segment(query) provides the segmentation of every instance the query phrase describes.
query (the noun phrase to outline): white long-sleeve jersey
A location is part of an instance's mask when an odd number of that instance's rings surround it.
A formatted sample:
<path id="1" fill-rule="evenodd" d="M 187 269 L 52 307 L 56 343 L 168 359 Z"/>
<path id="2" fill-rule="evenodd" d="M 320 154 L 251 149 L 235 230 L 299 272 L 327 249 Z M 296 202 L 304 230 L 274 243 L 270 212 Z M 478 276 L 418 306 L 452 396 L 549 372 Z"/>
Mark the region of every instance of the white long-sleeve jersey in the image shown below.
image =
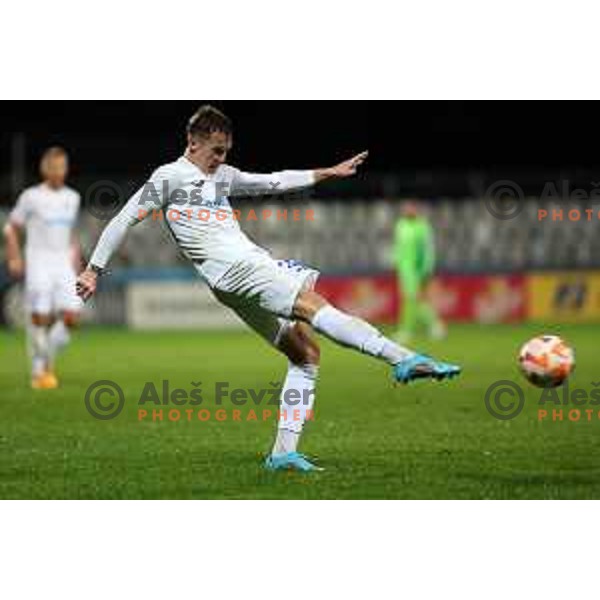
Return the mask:
<path id="1" fill-rule="evenodd" d="M 89 263 L 104 269 L 122 242 L 129 228 L 147 217 L 156 218 L 162 209 L 165 222 L 182 251 L 192 260 L 200 273 L 210 285 L 214 285 L 234 263 L 242 259 L 247 253 L 261 250 L 241 230 L 228 198 L 238 195 L 278 193 L 310 186 L 315 183 L 314 170 L 290 170 L 266 174 L 246 173 L 228 165 L 221 165 L 214 174 L 207 174 L 183 155 L 176 161 L 162 166 L 155 171 L 147 183 L 130 198 L 119 213 L 110 222 L 102 233 Z"/>
<path id="2" fill-rule="evenodd" d="M 66 186 L 56 189 L 51 188 L 47 184 L 43 183 L 24 190 L 19 197 L 17 202 L 9 217 L 9 221 L 26 229 L 25 257 L 28 268 L 50 269 L 57 265 L 71 265 L 72 234 L 76 224 L 80 201 L 80 197 L 77 191 Z"/>

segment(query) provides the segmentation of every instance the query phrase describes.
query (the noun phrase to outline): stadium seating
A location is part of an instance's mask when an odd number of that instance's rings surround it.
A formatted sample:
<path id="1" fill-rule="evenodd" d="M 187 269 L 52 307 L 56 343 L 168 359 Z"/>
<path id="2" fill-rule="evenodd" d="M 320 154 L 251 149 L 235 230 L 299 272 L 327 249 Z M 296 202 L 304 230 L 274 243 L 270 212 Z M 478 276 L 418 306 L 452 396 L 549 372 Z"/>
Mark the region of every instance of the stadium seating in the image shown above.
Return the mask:
<path id="1" fill-rule="evenodd" d="M 484 271 L 517 271 L 527 269 L 558 269 L 600 266 L 600 225 L 595 214 L 589 222 L 584 215 L 580 221 L 568 221 L 566 209 L 577 208 L 583 211 L 589 205 L 572 201 L 567 205 L 530 198 L 525 200 L 522 212 L 515 219 L 503 221 L 494 218 L 480 199 L 467 198 L 427 201 L 426 206 L 435 229 L 439 269 L 447 272 Z M 241 202 L 242 227 L 251 238 L 278 256 L 296 258 L 319 267 L 324 272 L 384 271 L 391 267 L 391 248 L 394 223 L 398 215 L 400 201 L 312 200 L 302 203 L 272 202 L 260 205 L 246 201 Z M 115 266 L 156 267 L 182 264 L 182 259 L 164 226 L 148 219 L 131 231 L 122 253 L 115 262 Z M 84 212 L 80 228 L 84 249 L 89 252 L 105 223 Z M 274 213 L 284 209 L 301 208 L 303 218 L 299 221 L 278 221 L 274 217 L 264 220 L 260 218 L 260 211 L 267 208 Z M 563 221 L 538 220 L 538 208 L 563 210 Z M 250 221 L 244 219 L 251 207 L 258 211 L 259 219 Z M 306 209 L 313 210 L 314 220 L 305 220 Z M 0 211 L 0 223 L 5 222 L 7 211 Z"/>

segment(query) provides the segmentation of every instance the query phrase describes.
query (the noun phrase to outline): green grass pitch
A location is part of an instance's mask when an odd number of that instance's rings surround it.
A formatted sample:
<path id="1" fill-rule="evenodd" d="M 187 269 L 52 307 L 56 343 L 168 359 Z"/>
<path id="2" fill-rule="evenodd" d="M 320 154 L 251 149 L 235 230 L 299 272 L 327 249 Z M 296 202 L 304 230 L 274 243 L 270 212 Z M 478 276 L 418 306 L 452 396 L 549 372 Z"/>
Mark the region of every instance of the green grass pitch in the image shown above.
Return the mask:
<path id="1" fill-rule="evenodd" d="M 191 382 L 201 381 L 204 401 L 200 407 L 215 412 L 214 382 L 227 380 L 232 388 L 269 388 L 270 382 L 283 380 L 286 362 L 253 333 L 132 332 L 121 329 L 83 328 L 60 361 L 61 388 L 51 391 L 30 390 L 22 335 L 0 331 L 1 358 L 0 437 L 0 498 L 282 498 L 338 499 L 403 498 L 600 498 L 600 423 L 597 406 L 592 421 L 569 422 L 566 412 L 574 406 L 555 407 L 565 409 L 564 421 L 537 421 L 539 391 L 525 383 L 517 371 L 516 356 L 522 342 L 543 331 L 562 334 L 576 349 L 577 369 L 569 384 L 591 390 L 592 381 L 600 381 L 597 350 L 598 326 L 453 326 L 446 341 L 418 343 L 421 349 L 462 364 L 465 372 L 458 380 L 442 383 L 421 382 L 405 387 L 393 386 L 387 365 L 324 341 L 314 423 L 308 423 L 301 449 L 327 469 L 317 474 L 266 473 L 260 465 L 273 440 L 274 419 L 257 421 L 245 421 L 251 406 L 242 407 L 242 420 L 138 421 L 138 401 L 145 383 L 169 379 L 171 387 L 191 388 Z M 486 388 L 498 379 L 512 379 L 522 384 L 527 399 L 524 411 L 512 421 L 495 420 L 483 406 Z M 115 420 L 94 420 L 83 405 L 87 386 L 100 379 L 114 380 L 125 390 L 125 408 Z M 225 402 L 222 407 L 230 417 L 235 406 Z"/>

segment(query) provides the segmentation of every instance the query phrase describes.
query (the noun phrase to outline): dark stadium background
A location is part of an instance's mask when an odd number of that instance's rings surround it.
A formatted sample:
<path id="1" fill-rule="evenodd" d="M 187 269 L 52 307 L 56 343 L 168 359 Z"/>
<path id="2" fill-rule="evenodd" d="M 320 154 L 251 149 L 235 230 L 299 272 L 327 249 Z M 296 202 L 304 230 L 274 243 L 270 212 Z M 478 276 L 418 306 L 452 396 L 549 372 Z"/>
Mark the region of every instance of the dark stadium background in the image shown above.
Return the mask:
<path id="1" fill-rule="evenodd" d="M 270 170 L 286 167 L 322 166 L 367 147 L 371 152 L 367 173 L 350 184 L 323 187 L 319 194 L 367 196 L 396 191 L 394 184 L 386 190 L 386 174 L 401 178 L 403 193 L 462 195 L 473 193 L 473 172 L 493 177 L 509 175 L 534 192 L 545 178 L 559 176 L 566 169 L 575 177 L 599 163 L 600 124 L 594 103 L 542 102 L 412 101 L 399 102 L 335 101 L 211 101 L 234 119 L 235 136 L 231 162 L 249 170 Z M 13 134 L 25 134 L 23 151 L 28 167 L 25 179 L 33 181 L 35 160 L 48 144 L 64 144 L 73 154 L 73 181 L 85 184 L 89 177 L 130 177 L 143 179 L 154 166 L 169 161 L 183 150 L 185 121 L 202 101 L 44 101 L 3 102 L 0 118 L 1 143 L 0 204 L 13 202 L 9 170 L 17 141 Z"/>

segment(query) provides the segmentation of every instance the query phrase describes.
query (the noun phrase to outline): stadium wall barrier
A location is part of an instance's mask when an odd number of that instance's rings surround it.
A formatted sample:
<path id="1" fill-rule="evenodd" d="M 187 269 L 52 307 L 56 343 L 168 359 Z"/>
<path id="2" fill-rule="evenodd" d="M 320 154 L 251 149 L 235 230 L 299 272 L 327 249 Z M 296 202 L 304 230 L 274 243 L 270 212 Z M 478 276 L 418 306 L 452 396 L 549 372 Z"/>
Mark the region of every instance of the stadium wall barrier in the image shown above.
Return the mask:
<path id="1" fill-rule="evenodd" d="M 200 281 L 186 281 L 178 282 L 169 281 L 165 282 L 134 282 L 126 288 L 126 311 L 128 327 L 135 329 L 221 329 L 240 328 L 244 325 L 234 312 L 221 305 L 216 301 L 208 287 Z"/>
<path id="2" fill-rule="evenodd" d="M 431 300 L 444 320 L 455 321 L 489 323 L 516 322 L 526 319 L 526 295 L 525 276 L 520 274 L 502 275 L 475 275 L 439 275 L 432 280 L 429 291 Z M 324 277 L 318 281 L 317 290 L 342 309 L 374 322 L 392 324 L 397 322 L 398 315 L 402 308 L 402 296 L 394 273 L 376 276 L 346 277 Z"/>
<path id="3" fill-rule="evenodd" d="M 561 322 L 595 322 L 600 321 L 600 271 L 567 271 L 551 273 L 533 273 L 527 277 L 528 318 L 532 320 L 551 320 Z"/>
<path id="4" fill-rule="evenodd" d="M 591 270 L 571 271 L 518 274 L 442 274 L 434 278 L 430 287 L 431 300 L 444 319 L 451 322 L 510 323 L 525 321 L 578 322 L 600 322 L 600 271 Z M 341 308 L 374 322 L 394 324 L 402 307 L 402 296 L 394 274 L 374 276 L 346 277 L 324 277 L 319 281 L 318 290 Z"/>
<path id="5" fill-rule="evenodd" d="M 443 318 L 450 322 L 513 323 L 528 320 L 557 322 L 600 322 L 600 270 L 517 274 L 440 274 L 431 281 L 430 297 Z M 170 268 L 162 270 L 123 269 L 104 279 L 97 295 L 85 308 L 84 319 L 87 323 L 121 325 L 137 329 L 230 329 L 244 326 L 237 316 L 216 301 L 208 288 L 191 270 Z M 337 276 L 322 275 L 316 289 L 341 309 L 376 323 L 395 324 L 402 306 L 402 296 L 393 273 Z M 9 326 L 21 326 L 25 316 L 23 285 L 13 283 L 0 289 L 0 322 Z"/>

